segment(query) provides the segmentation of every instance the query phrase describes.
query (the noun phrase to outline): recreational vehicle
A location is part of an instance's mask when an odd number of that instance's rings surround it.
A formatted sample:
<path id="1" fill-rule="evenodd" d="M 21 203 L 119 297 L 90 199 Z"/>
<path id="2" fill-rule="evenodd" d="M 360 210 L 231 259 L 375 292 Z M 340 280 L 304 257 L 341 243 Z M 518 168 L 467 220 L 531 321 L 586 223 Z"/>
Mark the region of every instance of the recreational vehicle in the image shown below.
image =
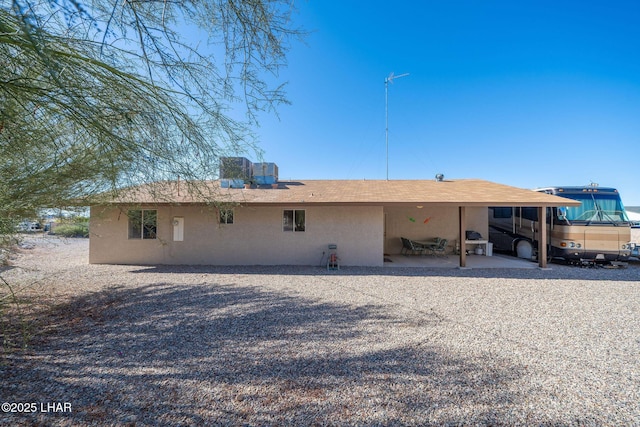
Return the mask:
<path id="1" fill-rule="evenodd" d="M 571 199 L 581 202 L 581 206 L 547 208 L 547 252 L 549 259 L 557 258 L 573 263 L 626 261 L 631 254 L 630 235 L 630 222 L 617 190 L 612 188 L 601 188 L 593 185 L 582 187 L 554 187 L 535 189 L 538 191 Z M 536 259 L 539 234 L 538 212 L 537 208 L 519 207 L 489 207 L 489 239 L 493 244 L 495 250 L 509 251 L 522 258 Z"/>

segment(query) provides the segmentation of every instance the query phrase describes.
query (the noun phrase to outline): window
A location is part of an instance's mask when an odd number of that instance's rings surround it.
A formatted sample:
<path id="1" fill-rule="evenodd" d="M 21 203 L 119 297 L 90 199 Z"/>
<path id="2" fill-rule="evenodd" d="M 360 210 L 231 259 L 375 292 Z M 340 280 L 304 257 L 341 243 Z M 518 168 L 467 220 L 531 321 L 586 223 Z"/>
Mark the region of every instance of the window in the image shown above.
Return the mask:
<path id="1" fill-rule="evenodd" d="M 564 196 L 581 202 L 583 204 L 578 207 L 570 207 L 566 208 L 566 219 L 570 221 L 609 222 L 627 222 L 628 218 L 619 195 L 599 194 L 586 193 L 577 195 L 571 194 L 564 195 Z"/>
<path id="2" fill-rule="evenodd" d="M 493 210 L 493 217 L 496 218 L 511 218 L 512 216 L 512 208 L 510 207 L 494 207 Z"/>
<path id="3" fill-rule="evenodd" d="M 233 209 L 220 209 L 219 212 L 219 220 L 220 224 L 233 224 L 234 220 L 234 214 Z"/>
<path id="4" fill-rule="evenodd" d="M 534 207 L 522 207 L 521 210 L 521 217 L 532 221 L 538 221 L 538 209 Z"/>
<path id="5" fill-rule="evenodd" d="M 157 235 L 157 210 L 131 210 L 127 212 L 128 220 L 128 235 L 129 239 L 156 239 Z"/>
<path id="6" fill-rule="evenodd" d="M 305 214 L 305 210 L 284 210 L 283 215 L 283 231 L 304 232 L 306 227 Z"/>

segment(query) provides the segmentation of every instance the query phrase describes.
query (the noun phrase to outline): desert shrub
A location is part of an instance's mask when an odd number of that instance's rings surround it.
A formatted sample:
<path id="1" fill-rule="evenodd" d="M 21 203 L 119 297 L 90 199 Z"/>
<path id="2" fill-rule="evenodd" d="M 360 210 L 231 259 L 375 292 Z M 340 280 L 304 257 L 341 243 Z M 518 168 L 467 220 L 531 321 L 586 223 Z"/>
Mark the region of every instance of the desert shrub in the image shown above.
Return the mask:
<path id="1" fill-rule="evenodd" d="M 89 233 L 88 227 L 88 223 L 84 222 L 74 223 L 61 224 L 57 226 L 53 229 L 53 234 L 58 235 L 64 237 L 88 237 Z"/>

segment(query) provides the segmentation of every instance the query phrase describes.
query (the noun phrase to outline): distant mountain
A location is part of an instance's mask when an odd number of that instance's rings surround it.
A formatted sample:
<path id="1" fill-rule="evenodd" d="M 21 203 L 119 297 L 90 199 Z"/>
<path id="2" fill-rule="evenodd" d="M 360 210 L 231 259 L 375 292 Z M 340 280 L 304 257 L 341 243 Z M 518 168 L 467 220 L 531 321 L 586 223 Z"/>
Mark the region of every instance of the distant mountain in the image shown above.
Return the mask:
<path id="1" fill-rule="evenodd" d="M 629 212 L 631 212 L 640 213 L 640 206 L 625 206 L 625 209 Z"/>

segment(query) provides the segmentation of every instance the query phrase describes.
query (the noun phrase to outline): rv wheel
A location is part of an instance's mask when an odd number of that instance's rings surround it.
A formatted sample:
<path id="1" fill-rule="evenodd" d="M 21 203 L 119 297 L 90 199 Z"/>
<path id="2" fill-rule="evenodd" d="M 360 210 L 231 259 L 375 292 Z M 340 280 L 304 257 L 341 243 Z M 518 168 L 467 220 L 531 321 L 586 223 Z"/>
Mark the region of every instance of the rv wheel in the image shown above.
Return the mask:
<path id="1" fill-rule="evenodd" d="M 516 253 L 517 257 L 526 259 L 531 260 L 533 256 L 533 248 L 532 244 L 528 241 L 524 240 L 522 240 L 517 243 L 516 248 Z"/>

